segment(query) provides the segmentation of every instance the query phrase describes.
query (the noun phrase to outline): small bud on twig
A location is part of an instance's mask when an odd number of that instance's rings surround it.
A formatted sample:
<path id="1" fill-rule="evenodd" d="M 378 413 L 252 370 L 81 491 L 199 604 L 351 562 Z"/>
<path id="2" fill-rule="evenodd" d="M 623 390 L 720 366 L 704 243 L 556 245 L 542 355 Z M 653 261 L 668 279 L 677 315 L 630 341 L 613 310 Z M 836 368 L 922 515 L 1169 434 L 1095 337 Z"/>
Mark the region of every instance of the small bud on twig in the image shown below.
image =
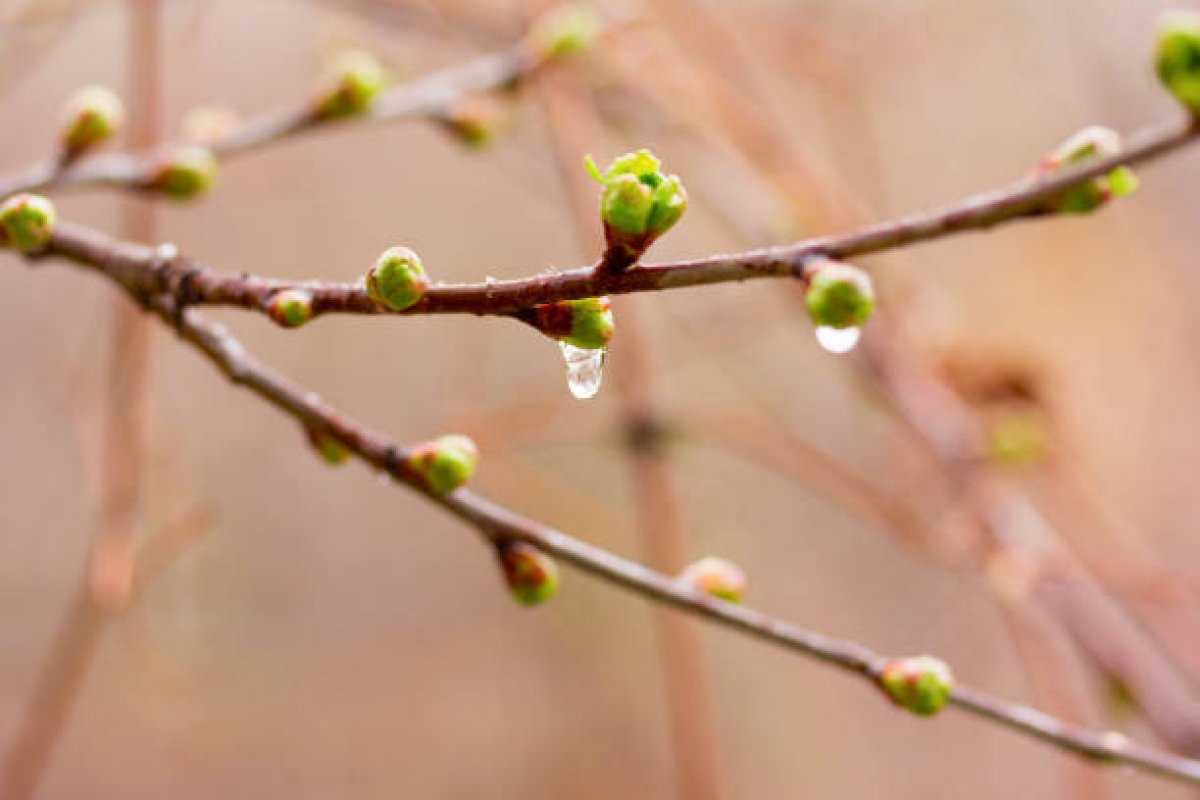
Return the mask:
<path id="1" fill-rule="evenodd" d="M 553 597 L 557 590 L 559 581 L 558 569 L 553 559 L 533 546 L 523 542 L 508 540 L 501 540 L 496 543 L 496 552 L 506 582 L 513 597 L 520 603 L 527 606 L 539 605 Z"/>
<path id="2" fill-rule="evenodd" d="M 285 289 L 272 294 L 267 307 L 268 314 L 273 321 L 285 328 L 296 328 L 310 321 L 313 316 L 313 298 L 309 292 L 298 289 Z"/>
<path id="3" fill-rule="evenodd" d="M 312 103 L 312 114 L 319 119 L 331 119 L 355 115 L 365 112 L 386 84 L 386 75 L 382 67 L 373 55 L 365 51 L 351 50 L 339 54 L 330 64 L 319 84 Z"/>
<path id="4" fill-rule="evenodd" d="M 609 297 L 596 297 L 534 305 L 535 325 L 543 333 L 580 349 L 595 350 L 606 348 L 613 335 L 615 326 Z"/>
<path id="5" fill-rule="evenodd" d="M 744 572 L 735 564 L 722 558 L 710 556 L 696 561 L 684 569 L 678 579 L 696 589 L 728 602 L 735 603 L 740 602 L 744 594 L 747 582 Z"/>
<path id="6" fill-rule="evenodd" d="M 160 192 L 175 200 L 188 200 L 205 193 L 214 183 L 218 169 L 218 162 L 211 151 L 199 145 L 185 144 L 172 146 L 158 156 L 146 182 L 147 187 Z"/>
<path id="7" fill-rule="evenodd" d="M 687 194 L 678 176 L 663 174 L 659 169 L 661 162 L 646 149 L 618 157 L 602 174 L 591 158 L 585 159 L 585 165 L 590 175 L 604 186 L 601 199 L 601 211 L 607 246 L 604 262 L 614 269 L 623 269 L 637 261 L 653 242 L 679 221 L 687 206 Z"/>
<path id="8" fill-rule="evenodd" d="M 365 284 L 369 296 L 377 302 L 395 311 L 402 311 L 411 307 L 421 300 L 428 286 L 428 279 L 418 255 L 407 247 L 398 246 L 387 249 L 374 263 L 365 276 Z"/>
<path id="9" fill-rule="evenodd" d="M 808 283 L 805 295 L 806 306 L 813 323 L 819 327 L 842 329 L 861 327 L 870 317 L 875 307 L 875 296 L 871 278 L 865 271 L 848 264 L 825 259 L 818 263 L 807 275 Z"/>
<path id="10" fill-rule="evenodd" d="M 1099 176 L 1066 191 L 1049 205 L 1053 210 L 1071 213 L 1089 213 L 1104 205 L 1113 197 L 1131 194 L 1139 185 L 1134 173 L 1126 167 L 1118 167 L 1105 175 Z M 1079 131 L 1043 159 L 1038 168 L 1039 173 L 1048 173 L 1096 158 L 1116 154 L 1121 151 L 1121 140 L 1119 134 L 1108 128 L 1100 126 L 1090 126 Z"/>
<path id="11" fill-rule="evenodd" d="M 461 144 L 473 149 L 482 149 L 491 144 L 504 123 L 504 109 L 492 96 L 475 94 L 458 98 L 439 113 L 437 119 Z"/>
<path id="12" fill-rule="evenodd" d="M 1019 468 L 1031 466 L 1043 460 L 1048 450 L 1048 435 L 1046 421 L 1041 413 L 1035 410 L 1010 410 L 997 415 L 986 424 L 986 448 L 988 457 L 994 462 L 1002 466 Z"/>
<path id="13" fill-rule="evenodd" d="M 306 434 L 310 443 L 314 449 L 326 463 L 336 466 L 345 463 L 349 458 L 351 452 L 327 431 L 311 427 L 306 427 Z"/>
<path id="14" fill-rule="evenodd" d="M 34 253 L 43 249 L 51 238 L 56 220 L 55 208 L 49 200 L 42 196 L 30 194 L 18 194 L 7 199 L 0 207 L 0 245 L 12 247 L 24 253 Z"/>
<path id="15" fill-rule="evenodd" d="M 441 495 L 454 490 L 466 483 L 473 475 L 478 459 L 478 450 L 475 444 L 469 437 L 461 435 L 447 435 L 418 446 L 411 452 L 407 464 L 425 483 L 428 488 Z"/>
<path id="16" fill-rule="evenodd" d="M 892 660 L 884 666 L 879 676 L 879 684 L 896 704 L 922 716 L 931 716 L 941 710 L 948 701 L 953 685 L 953 679 L 949 666 L 940 660 L 929 656 L 919 656 Z"/>
<path id="17" fill-rule="evenodd" d="M 1194 114 L 1200 114 L 1200 14 L 1189 11 L 1175 10 L 1162 15 L 1159 25 L 1155 61 L 1156 73 L 1162 83 L 1188 111 Z"/>
<path id="18" fill-rule="evenodd" d="M 534 23 L 526 37 L 527 45 L 536 58 L 543 60 L 570 56 L 589 48 L 599 32 L 600 24 L 593 11 L 587 6 L 580 4 L 572 4 L 558 7 L 546 13 Z"/>
<path id="19" fill-rule="evenodd" d="M 99 86 L 90 86 L 78 90 L 68 98 L 64 110 L 60 141 L 63 152 L 67 158 L 72 158 L 112 137 L 122 126 L 124 118 L 123 106 L 118 96 L 108 88 Z"/>

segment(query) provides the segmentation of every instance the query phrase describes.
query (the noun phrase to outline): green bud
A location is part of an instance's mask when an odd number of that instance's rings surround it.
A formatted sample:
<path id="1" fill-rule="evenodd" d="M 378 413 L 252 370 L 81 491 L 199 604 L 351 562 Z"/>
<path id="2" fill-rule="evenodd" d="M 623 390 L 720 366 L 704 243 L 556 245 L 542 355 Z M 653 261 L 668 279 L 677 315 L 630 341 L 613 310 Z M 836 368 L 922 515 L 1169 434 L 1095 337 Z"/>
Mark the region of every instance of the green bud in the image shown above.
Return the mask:
<path id="1" fill-rule="evenodd" d="M 373 55 L 360 49 L 340 53 L 330 64 L 318 87 L 313 103 L 313 114 L 321 120 L 355 115 L 365 112 L 386 84 L 386 76 L 382 67 Z"/>
<path id="2" fill-rule="evenodd" d="M 421 300 L 428 286 L 428 279 L 417 254 L 407 247 L 397 246 L 384 251 L 368 271 L 365 278 L 367 293 L 377 302 L 395 311 L 402 311 L 411 307 Z"/>
<path id="3" fill-rule="evenodd" d="M 615 325 L 609 297 L 597 297 L 535 305 L 536 326 L 545 334 L 581 349 L 594 350 L 605 348 L 613 336 Z"/>
<path id="4" fill-rule="evenodd" d="M 731 603 L 739 603 L 744 595 L 747 581 L 744 572 L 735 564 L 722 558 L 709 556 L 692 563 L 678 576 L 681 581 L 698 590 Z"/>
<path id="5" fill-rule="evenodd" d="M 851 265 L 826 259 L 818 263 L 808 274 L 808 284 L 805 294 L 806 305 L 812 322 L 819 327 L 842 329 L 861 327 L 871 316 L 875 305 L 875 296 L 872 281 L 866 272 Z"/>
<path id="6" fill-rule="evenodd" d="M 198 145 L 187 144 L 173 146 L 159 156 L 147 182 L 147 186 L 177 200 L 188 200 L 205 193 L 215 182 L 218 166 L 217 159 L 209 149 Z"/>
<path id="7" fill-rule="evenodd" d="M 953 679 L 949 666 L 940 660 L 929 656 L 919 656 L 892 660 L 884 666 L 879 677 L 879 684 L 895 703 L 918 715 L 931 716 L 941 710 L 947 702 L 953 687 Z"/>
<path id="8" fill-rule="evenodd" d="M 478 459 L 478 450 L 471 438 L 461 435 L 448 435 L 415 447 L 407 460 L 409 467 L 422 478 L 428 488 L 438 494 L 444 494 L 454 490 L 466 483 L 474 473 Z"/>
<path id="9" fill-rule="evenodd" d="M 1126 167 L 1119 167 L 1106 174 L 1085 182 L 1068 190 L 1053 202 L 1052 209 L 1069 213 L 1089 213 L 1106 204 L 1112 197 L 1128 195 L 1137 189 L 1138 181 L 1135 174 Z M 1121 151 L 1121 140 L 1119 134 L 1108 128 L 1100 126 L 1092 126 L 1079 131 L 1043 159 L 1037 170 L 1041 173 L 1049 173 L 1099 157 L 1114 155 Z"/>
<path id="10" fill-rule="evenodd" d="M 42 196 L 30 194 L 18 194 L 7 199 L 0 207 L 0 244 L 12 247 L 24 253 L 34 253 L 45 248 L 52 236 L 56 220 L 55 208 L 49 200 Z"/>
<path id="11" fill-rule="evenodd" d="M 572 4 L 558 7 L 546 13 L 533 24 L 526 38 L 527 45 L 538 58 L 544 60 L 574 55 L 588 48 L 599 34 L 600 24 L 592 9 L 582 4 Z"/>
<path id="12" fill-rule="evenodd" d="M 1018 410 L 1005 413 L 997 417 L 986 425 L 986 445 L 989 458 L 1000 465 L 1017 468 L 1030 466 L 1039 462 L 1045 457 L 1048 445 L 1046 423 L 1042 414 L 1033 410 Z"/>
<path id="13" fill-rule="evenodd" d="M 310 443 L 314 449 L 326 463 L 336 466 L 344 463 L 350 458 L 350 451 L 328 432 L 311 427 L 307 427 L 306 432 Z"/>
<path id="14" fill-rule="evenodd" d="M 1187 110 L 1193 114 L 1200 113 L 1200 14 L 1189 11 L 1176 10 L 1168 12 L 1161 17 L 1159 25 L 1155 58 L 1155 68 L 1158 77 L 1163 84 Z"/>
<path id="15" fill-rule="evenodd" d="M 552 558 L 531 545 L 517 541 L 500 541 L 496 547 L 497 556 L 506 582 L 513 597 L 522 605 L 531 606 L 538 605 L 550 599 L 557 591 L 559 580 L 558 568 Z"/>
<path id="16" fill-rule="evenodd" d="M 584 161 L 589 174 L 604 186 L 601 198 L 601 212 L 608 248 L 622 252 L 628 262 L 636 261 L 651 244 L 679 221 L 687 207 L 687 194 L 678 176 L 662 174 L 660 161 L 647 150 L 640 150 L 617 158 L 602 174 L 590 157 Z"/>
<path id="17" fill-rule="evenodd" d="M 62 148 L 69 155 L 76 155 L 112 137 L 121 127 L 124 117 L 123 106 L 118 96 L 108 88 L 97 86 L 88 86 L 77 91 L 69 97 L 65 106 L 60 136 Z"/>
<path id="18" fill-rule="evenodd" d="M 273 321 L 285 328 L 297 328 L 312 319 L 314 313 L 312 296 L 309 292 L 298 289 L 285 289 L 272 294 L 267 307 L 268 314 Z"/>
<path id="19" fill-rule="evenodd" d="M 443 110 L 437 120 L 460 142 L 467 147 L 474 149 L 482 149 L 492 143 L 504 123 L 504 111 L 494 98 L 486 95 L 470 95 L 459 99 Z"/>

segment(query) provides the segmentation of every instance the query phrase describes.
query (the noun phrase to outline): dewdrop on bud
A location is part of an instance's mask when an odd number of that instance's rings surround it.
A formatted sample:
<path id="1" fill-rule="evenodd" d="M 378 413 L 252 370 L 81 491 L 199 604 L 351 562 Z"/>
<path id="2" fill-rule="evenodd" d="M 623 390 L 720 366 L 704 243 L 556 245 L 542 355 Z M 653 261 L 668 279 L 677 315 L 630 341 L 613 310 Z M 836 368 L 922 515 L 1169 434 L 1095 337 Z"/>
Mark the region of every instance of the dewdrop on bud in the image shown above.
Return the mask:
<path id="1" fill-rule="evenodd" d="M 517 541 L 501 541 L 496 544 L 496 552 L 505 580 L 512 595 L 522 605 L 531 606 L 538 605 L 550 599 L 557 591 L 559 580 L 558 569 L 552 558 L 531 545 Z"/>
<path id="2" fill-rule="evenodd" d="M 949 699 L 953 686 L 953 679 L 949 666 L 940 660 L 929 656 L 919 656 L 892 660 L 884 666 L 878 678 L 879 684 L 896 704 L 920 716 L 931 716 L 941 710 Z"/>
<path id="3" fill-rule="evenodd" d="M 306 434 L 310 444 L 322 459 L 328 464 L 336 466 L 345 463 L 349 458 L 351 452 L 327 431 L 318 429 L 314 427 L 306 427 Z"/>
<path id="4" fill-rule="evenodd" d="M 600 29 L 599 21 L 591 8 L 582 4 L 564 5 L 547 12 L 534 23 L 526 37 L 527 46 L 538 59 L 545 60 L 570 56 L 587 49 L 595 39 Z"/>
<path id="5" fill-rule="evenodd" d="M 7 199 L 0 207 L 0 244 L 16 249 L 24 253 L 34 253 L 46 247 L 53 233 L 56 220 L 55 208 L 49 200 L 42 196 L 30 194 L 18 194 Z"/>
<path id="6" fill-rule="evenodd" d="M 683 570 L 679 577 L 682 582 L 698 590 L 730 603 L 739 603 L 744 595 L 747 581 L 744 572 L 735 564 L 722 558 L 709 556 L 694 562 Z"/>
<path id="7" fill-rule="evenodd" d="M 428 286 L 428 279 L 417 253 L 406 247 L 398 246 L 386 250 L 369 269 L 365 277 L 365 283 L 368 295 L 377 302 L 395 311 L 403 311 L 413 306 L 421 300 Z"/>
<path id="8" fill-rule="evenodd" d="M 842 330 L 859 328 L 870 318 L 875 306 L 875 294 L 870 276 L 864 271 L 851 265 L 825 259 L 806 271 L 807 283 L 805 302 L 811 321 L 819 328 Z"/>
<path id="9" fill-rule="evenodd" d="M 353 50 L 341 53 L 333 59 L 318 86 L 312 105 L 314 117 L 328 119 L 350 116 L 365 112 L 386 84 L 386 76 L 382 67 L 373 55 L 365 51 Z"/>
<path id="10" fill-rule="evenodd" d="M 124 118 L 124 109 L 118 96 L 108 88 L 100 86 L 90 86 L 78 90 L 68 98 L 64 110 L 60 138 L 63 151 L 69 156 L 75 156 L 109 139 L 121 128 Z"/>
<path id="11" fill-rule="evenodd" d="M 438 494 L 448 493 L 463 485 L 472 477 L 478 461 L 478 450 L 475 444 L 469 437 L 461 435 L 448 435 L 415 447 L 407 460 L 408 467 L 421 478 L 429 489 Z"/>
<path id="12" fill-rule="evenodd" d="M 1137 178 L 1129 168 L 1123 166 L 1069 189 L 1053 201 L 1050 206 L 1057 211 L 1075 213 L 1089 213 L 1104 205 L 1113 197 L 1131 194 L 1138 186 Z M 1114 130 L 1100 126 L 1090 126 L 1079 131 L 1043 159 L 1038 168 L 1038 173 L 1049 173 L 1093 159 L 1118 154 L 1121 150 L 1121 138 Z"/>
<path id="13" fill-rule="evenodd" d="M 613 336 L 615 325 L 609 297 L 596 297 L 542 304 L 533 307 L 538 329 L 547 335 L 581 350 L 597 350 L 605 348 Z"/>
<path id="14" fill-rule="evenodd" d="M 604 186 L 601 198 L 601 213 L 608 249 L 627 264 L 635 262 L 653 242 L 673 226 L 682 216 L 687 206 L 687 194 L 678 176 L 663 174 L 660 170 L 661 162 L 645 149 L 618 157 L 602 174 L 589 156 L 584 162 L 590 175 Z"/>
<path id="15" fill-rule="evenodd" d="M 147 181 L 147 186 L 177 200 L 188 200 L 205 193 L 215 181 L 218 168 L 217 160 L 211 151 L 199 145 L 175 145 L 159 155 Z"/>
<path id="16" fill-rule="evenodd" d="M 296 328 L 306 323 L 312 319 L 314 313 L 312 296 L 309 292 L 298 289 L 286 289 L 274 293 L 268 302 L 267 313 L 273 321 L 285 328 Z"/>
<path id="17" fill-rule="evenodd" d="M 1200 114 L 1200 14 L 1189 11 L 1176 10 L 1168 12 L 1161 17 L 1158 30 L 1155 57 L 1155 70 L 1160 81 L 1191 114 Z"/>

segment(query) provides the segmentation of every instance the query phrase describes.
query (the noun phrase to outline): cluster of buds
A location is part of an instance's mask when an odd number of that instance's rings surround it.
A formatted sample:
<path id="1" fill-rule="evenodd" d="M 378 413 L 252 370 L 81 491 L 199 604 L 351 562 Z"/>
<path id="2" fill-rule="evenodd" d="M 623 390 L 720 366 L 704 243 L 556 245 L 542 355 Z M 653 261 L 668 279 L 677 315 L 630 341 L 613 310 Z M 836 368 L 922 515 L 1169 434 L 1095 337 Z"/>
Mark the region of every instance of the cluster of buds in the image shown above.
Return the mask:
<path id="1" fill-rule="evenodd" d="M 599 34 L 600 24 L 594 13 L 588 6 L 581 4 L 569 4 L 551 10 L 538 19 L 529 30 L 525 40 L 526 46 L 534 58 L 541 61 L 570 56 L 587 49 Z"/>
<path id="2" fill-rule="evenodd" d="M 437 494 L 446 494 L 462 486 L 473 476 L 478 460 L 478 448 L 469 437 L 462 435 L 448 435 L 419 445 L 412 450 L 407 460 L 407 466 L 424 484 L 428 489 Z"/>
<path id="3" fill-rule="evenodd" d="M 456 139 L 465 146 L 474 149 L 481 149 L 487 147 L 499 133 L 505 121 L 505 111 L 496 99 L 489 95 L 473 94 L 460 97 L 441 110 L 437 116 L 437 121 Z"/>
<path id="4" fill-rule="evenodd" d="M 805 268 L 806 289 L 804 303 L 815 326 L 838 329 L 858 328 L 865 324 L 873 312 L 875 305 L 875 295 L 871 278 L 865 271 L 851 265 L 827 259 L 822 259 Z"/>
<path id="5" fill-rule="evenodd" d="M 687 206 L 687 194 L 678 176 L 663 174 L 660 170 L 661 162 L 646 149 L 620 156 L 602 174 L 590 156 L 585 162 L 589 174 L 604 186 L 601 198 L 601 211 L 607 247 L 605 262 L 619 269 L 635 263 L 653 242 L 673 226 L 682 216 Z"/>
<path id="6" fill-rule="evenodd" d="M 345 463 L 349 458 L 351 452 L 326 430 L 308 426 L 305 431 L 310 444 L 322 459 L 328 464 L 336 466 Z"/>
<path id="7" fill-rule="evenodd" d="M 597 350 L 606 348 L 614 333 L 615 325 L 609 297 L 597 297 L 553 302 L 534 306 L 532 310 L 533 317 L 531 321 L 542 333 L 583 350 Z"/>
<path id="8" fill-rule="evenodd" d="M 272 294 L 267 304 L 267 312 L 269 317 L 280 326 L 287 328 L 294 328 L 299 327 L 311 320 L 314 314 L 312 294 L 302 289 L 285 289 Z"/>
<path id="9" fill-rule="evenodd" d="M 124 109 L 118 96 L 108 88 L 97 86 L 89 86 L 79 90 L 70 96 L 65 104 L 60 132 L 60 145 L 65 158 L 70 160 L 112 137 L 121 128 L 124 118 Z"/>
<path id="10" fill-rule="evenodd" d="M 892 660 L 884 666 L 878 678 L 880 686 L 896 704 L 920 716 L 931 716 L 941 710 L 947 702 L 953 688 L 953 677 L 947 664 L 940 660 L 929 656 L 918 656 Z"/>
<path id="11" fill-rule="evenodd" d="M 550 599 L 557 591 L 559 580 L 558 569 L 552 558 L 529 544 L 513 540 L 499 540 L 496 544 L 496 554 L 506 583 L 511 594 L 518 603 L 528 606 L 538 605 Z"/>
<path id="12" fill-rule="evenodd" d="M 1135 175 L 1129 168 L 1122 166 L 1070 189 L 1059 196 L 1052 202 L 1051 207 L 1055 211 L 1073 213 L 1089 213 L 1106 204 L 1111 198 L 1131 194 L 1139 185 Z M 1038 174 L 1046 174 L 1093 159 L 1116 154 L 1121 151 L 1121 138 L 1114 130 L 1100 126 L 1092 126 L 1079 131 L 1044 158 L 1037 168 Z"/>
<path id="13" fill-rule="evenodd" d="M 730 603 L 739 603 L 744 595 L 747 582 L 744 572 L 735 564 L 722 558 L 710 556 L 695 561 L 683 570 L 679 576 L 680 581 L 697 590 Z"/>
<path id="14" fill-rule="evenodd" d="M 192 144 L 172 145 L 158 154 L 145 182 L 147 188 L 158 191 L 175 200 L 188 200 L 204 194 L 215 182 L 218 169 L 217 159 L 208 148 Z"/>
<path id="15" fill-rule="evenodd" d="M 56 220 L 55 208 L 49 200 L 42 196 L 30 194 L 18 194 L 7 199 L 0 207 L 0 245 L 11 247 L 24 253 L 35 253 L 45 248 L 52 236 Z"/>
<path id="16" fill-rule="evenodd" d="M 311 106 L 313 117 L 324 120 L 353 116 L 365 112 L 386 84 L 386 75 L 381 65 L 370 53 L 358 49 L 341 53 L 333 59 L 318 85 L 313 97 Z"/>
<path id="17" fill-rule="evenodd" d="M 367 272 L 364 279 L 367 292 L 372 299 L 394 311 L 404 311 L 420 301 L 428 288 L 428 279 L 418 255 L 407 247 L 395 246 L 382 253 Z"/>
<path id="18" fill-rule="evenodd" d="M 1161 82 L 1191 114 L 1200 114 L 1200 14 L 1188 11 L 1170 11 L 1162 17 L 1159 28 L 1155 61 L 1156 73 Z"/>

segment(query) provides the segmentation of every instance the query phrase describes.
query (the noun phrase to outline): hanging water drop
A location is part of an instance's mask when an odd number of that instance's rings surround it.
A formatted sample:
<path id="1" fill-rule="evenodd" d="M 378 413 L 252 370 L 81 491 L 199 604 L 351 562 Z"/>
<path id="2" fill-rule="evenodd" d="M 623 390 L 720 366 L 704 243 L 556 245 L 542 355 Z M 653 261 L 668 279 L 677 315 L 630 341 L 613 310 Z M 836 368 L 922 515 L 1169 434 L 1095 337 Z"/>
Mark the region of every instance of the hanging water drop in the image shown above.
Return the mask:
<path id="1" fill-rule="evenodd" d="M 861 328 L 856 327 L 840 328 L 842 329 L 826 326 L 820 326 L 815 329 L 817 341 L 826 351 L 837 354 L 847 353 L 854 349 L 861 337 Z"/>
<path id="2" fill-rule="evenodd" d="M 569 391 L 576 399 L 588 399 L 594 397 L 599 390 L 602 380 L 602 373 L 606 350 L 602 348 L 598 349 L 581 349 L 565 342 L 558 342 L 567 368 L 567 378 Z"/>

